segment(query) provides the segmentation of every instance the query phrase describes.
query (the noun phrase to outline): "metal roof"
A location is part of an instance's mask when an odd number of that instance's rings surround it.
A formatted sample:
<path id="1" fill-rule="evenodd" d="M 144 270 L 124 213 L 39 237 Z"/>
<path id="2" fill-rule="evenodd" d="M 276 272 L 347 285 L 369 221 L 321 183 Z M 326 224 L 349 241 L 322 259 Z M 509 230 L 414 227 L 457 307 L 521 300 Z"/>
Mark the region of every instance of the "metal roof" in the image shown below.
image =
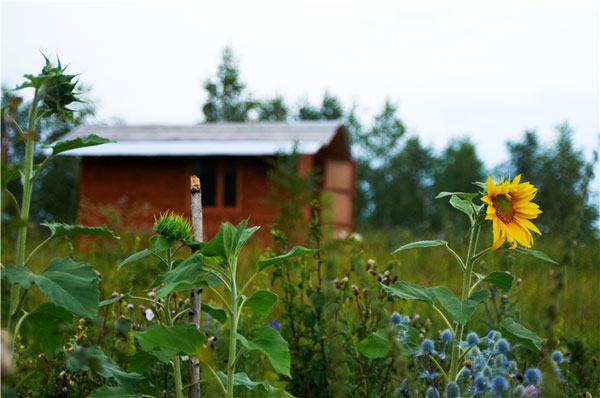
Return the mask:
<path id="1" fill-rule="evenodd" d="M 72 156 L 167 156 L 232 155 L 271 155 L 281 152 L 288 153 L 292 151 L 297 142 L 297 151 L 304 154 L 315 154 L 322 148 L 329 145 L 338 131 L 345 130 L 340 122 L 331 121 L 276 123 L 211 123 L 188 126 L 147 125 L 131 126 L 105 126 L 97 125 L 80 127 L 66 135 L 63 139 L 67 140 L 94 134 L 118 142 L 77 149 L 63 153 Z"/>

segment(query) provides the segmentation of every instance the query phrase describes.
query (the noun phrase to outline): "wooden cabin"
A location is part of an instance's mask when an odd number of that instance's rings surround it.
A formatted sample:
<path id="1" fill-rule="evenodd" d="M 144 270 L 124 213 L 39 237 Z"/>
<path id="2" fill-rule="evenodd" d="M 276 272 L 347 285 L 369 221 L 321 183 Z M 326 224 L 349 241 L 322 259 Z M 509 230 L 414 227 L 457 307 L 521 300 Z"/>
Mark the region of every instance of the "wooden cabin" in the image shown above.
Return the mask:
<path id="1" fill-rule="evenodd" d="M 269 158 L 281 153 L 292 153 L 294 146 L 301 155 L 301 173 L 316 166 L 321 173 L 322 191 L 330 193 L 332 202 L 332 220 L 338 233 L 350 232 L 354 229 L 355 164 L 351 156 L 347 129 L 338 122 L 318 122 L 268 123 L 220 123 L 185 126 L 83 126 L 70 133 L 65 140 L 95 134 L 117 142 L 70 151 L 65 155 L 81 157 L 79 220 L 83 225 L 98 225 L 105 222 L 110 211 L 118 211 L 123 226 L 137 229 L 152 228 L 155 216 L 168 209 L 190 217 L 190 176 L 195 174 L 201 179 L 205 238 L 213 237 L 222 221 L 238 222 L 250 216 L 250 225 L 260 225 L 263 238 L 267 236 L 278 210 L 267 204 Z"/>

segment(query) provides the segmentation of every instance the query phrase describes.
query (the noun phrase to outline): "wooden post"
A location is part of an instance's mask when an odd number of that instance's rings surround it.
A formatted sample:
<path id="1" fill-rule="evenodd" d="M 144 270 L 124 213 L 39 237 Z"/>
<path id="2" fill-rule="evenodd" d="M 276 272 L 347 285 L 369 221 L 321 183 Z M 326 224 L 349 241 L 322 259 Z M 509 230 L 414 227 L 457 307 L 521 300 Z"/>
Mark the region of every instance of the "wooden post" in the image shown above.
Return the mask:
<path id="1" fill-rule="evenodd" d="M 203 227 L 202 206 L 200 181 L 195 175 L 191 177 L 191 185 L 190 189 L 191 199 L 191 209 L 193 232 L 195 241 L 199 242 L 203 242 Z M 201 314 L 201 303 L 202 289 L 191 290 L 190 304 L 189 321 L 195 324 L 199 329 Z M 199 383 L 200 379 L 200 368 L 198 359 L 190 356 L 189 363 L 190 383 Z M 189 398 L 200 398 L 201 395 L 200 384 L 195 384 L 189 388 Z"/>

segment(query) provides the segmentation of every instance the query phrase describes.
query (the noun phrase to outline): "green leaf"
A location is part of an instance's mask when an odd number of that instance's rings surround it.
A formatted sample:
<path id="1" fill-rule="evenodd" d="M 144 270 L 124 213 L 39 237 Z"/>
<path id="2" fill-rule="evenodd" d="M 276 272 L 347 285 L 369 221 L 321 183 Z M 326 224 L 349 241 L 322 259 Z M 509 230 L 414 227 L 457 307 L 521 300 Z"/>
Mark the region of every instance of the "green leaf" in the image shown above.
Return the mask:
<path id="1" fill-rule="evenodd" d="M 453 192 L 440 192 L 435 198 L 437 199 L 449 196 L 457 196 L 468 201 L 470 201 L 478 195 L 477 193 L 473 193 Z"/>
<path id="2" fill-rule="evenodd" d="M 579 385 L 579 381 L 575 374 L 568 369 L 568 365 L 569 363 L 568 361 L 564 361 L 562 362 L 557 364 L 557 365 L 567 376 L 570 382 L 576 384 L 574 385 Z"/>
<path id="3" fill-rule="evenodd" d="M 530 255 L 537 258 L 550 263 L 557 264 L 558 264 L 556 261 L 552 260 L 549 256 L 544 253 L 540 251 L 535 250 L 522 247 L 519 246 L 512 251 L 515 252 L 519 254 Z"/>
<path id="4" fill-rule="evenodd" d="M 94 319 L 97 315 L 99 298 L 98 277 L 93 268 L 89 264 L 76 262 L 69 258 L 55 258 L 41 274 L 37 275 L 31 272 L 28 268 L 20 266 L 12 266 L 3 270 L 2 277 L 7 279 L 12 283 L 19 283 L 24 289 L 29 289 L 32 283 L 36 284 L 42 292 L 46 294 L 53 303 L 79 315 Z"/>
<path id="5" fill-rule="evenodd" d="M 124 358 L 125 362 L 130 370 L 135 373 L 142 374 L 146 373 L 153 365 L 157 363 L 157 357 L 147 352 L 143 351 L 139 351 L 133 355 Z"/>
<path id="6" fill-rule="evenodd" d="M 39 305 L 40 306 L 25 319 L 24 325 L 31 335 L 34 342 L 39 345 L 46 354 L 53 357 L 56 349 L 60 347 L 66 333 L 70 328 L 69 326 L 73 319 L 72 313 L 60 307 L 55 306 L 53 303 L 46 302 Z"/>
<path id="7" fill-rule="evenodd" d="M 195 356 L 195 353 L 201 349 L 205 339 L 205 335 L 201 332 L 192 324 L 181 323 L 174 326 L 169 326 L 155 325 L 142 332 L 133 332 L 143 350 L 149 352 L 155 349 L 159 349 L 173 357 L 177 355 L 188 355 Z"/>
<path id="8" fill-rule="evenodd" d="M 154 244 L 154 250 L 156 253 L 160 253 L 167 250 L 171 249 L 175 244 L 175 240 L 162 236 L 155 236 L 153 240 L 152 241 Z"/>
<path id="9" fill-rule="evenodd" d="M 173 291 L 188 290 L 220 285 L 223 282 L 211 271 L 205 271 L 202 269 L 204 260 L 202 255 L 197 252 L 182 262 L 175 268 L 157 277 L 153 286 L 154 287 L 164 284 L 162 288 L 157 291 L 156 297 L 158 299 L 165 297 Z"/>
<path id="10" fill-rule="evenodd" d="M 440 303 L 444 309 L 450 313 L 454 319 L 464 326 L 471 317 L 477 305 L 481 302 L 487 300 L 490 296 L 490 292 L 486 290 L 480 290 L 476 292 L 466 300 L 462 302 L 459 300 L 449 288 L 441 286 L 432 288 L 436 298 Z"/>
<path id="11" fill-rule="evenodd" d="M 122 262 L 119 265 L 117 269 L 118 271 L 124 265 L 141 259 L 146 257 L 152 254 L 154 254 L 154 250 L 150 249 L 145 249 L 132 255 L 127 258 Z"/>
<path id="12" fill-rule="evenodd" d="M 471 217 L 473 213 L 473 207 L 470 201 L 462 199 L 456 195 L 452 195 L 449 201 L 449 202 L 453 207 L 466 214 Z"/>
<path id="13" fill-rule="evenodd" d="M 272 311 L 274 303 L 277 301 L 278 296 L 272 292 L 266 291 L 258 291 L 249 299 L 245 302 L 245 306 L 251 308 L 255 314 L 264 317 L 268 316 Z"/>
<path id="14" fill-rule="evenodd" d="M 243 336 L 236 333 L 236 337 L 246 349 L 246 350 L 251 351 L 257 350 L 267 357 L 272 365 L 275 371 L 283 375 L 290 377 L 290 369 L 291 363 L 288 344 L 283 338 L 278 331 L 270 327 L 263 327 L 258 333 L 253 340 L 249 341 Z"/>
<path id="15" fill-rule="evenodd" d="M 74 344 L 74 351 L 67 357 L 66 364 L 67 369 L 72 372 L 83 371 L 91 371 L 109 379 L 113 377 L 122 388 L 130 393 L 139 392 L 145 392 L 152 393 L 155 389 L 151 387 L 145 378 L 139 374 L 135 373 L 129 373 L 122 370 L 120 368 L 113 359 L 104 354 L 102 350 L 96 346 L 92 346 L 83 348 Z"/>
<path id="16" fill-rule="evenodd" d="M 140 393 L 130 393 L 125 389 L 120 387 L 116 387 L 102 386 L 91 393 L 87 398 L 142 398 L 143 395 Z"/>
<path id="17" fill-rule="evenodd" d="M 511 317 L 505 318 L 501 325 L 503 335 L 505 335 L 508 339 L 521 344 L 525 347 L 534 352 L 539 353 L 541 349 L 542 341 L 538 335 L 516 322 Z"/>
<path id="18" fill-rule="evenodd" d="M 503 272 L 495 271 L 497 272 L 493 272 L 486 276 L 483 275 L 482 282 L 487 282 L 492 284 L 496 286 L 506 292 L 508 292 L 511 288 L 514 280 L 514 276 L 510 274 Z"/>
<path id="19" fill-rule="evenodd" d="M 13 163 L 8 163 L 2 162 L 0 178 L 1 180 L 1 187 L 6 189 L 7 184 L 11 181 L 17 179 L 21 177 L 21 173 L 17 165 Z"/>
<path id="20" fill-rule="evenodd" d="M 255 390 L 256 387 L 260 387 L 267 392 L 266 398 L 293 398 L 293 396 L 285 391 L 281 389 L 271 386 L 267 381 L 257 382 L 252 381 L 243 371 L 238 373 L 234 374 L 233 381 L 233 386 L 242 386 L 250 390 Z M 217 374 L 219 378 L 224 385 L 227 385 L 228 377 L 224 372 L 218 370 Z"/>
<path id="21" fill-rule="evenodd" d="M 382 358 L 387 356 L 391 348 L 391 344 L 387 336 L 386 330 L 382 329 L 374 333 L 373 333 L 355 345 L 358 351 L 366 357 L 372 359 Z"/>
<path id="22" fill-rule="evenodd" d="M 202 254 L 207 257 L 218 257 L 225 263 L 230 262 L 239 255 L 243 246 L 255 231 L 259 229 L 258 226 L 246 229 L 246 226 L 249 220 L 243 220 L 237 227 L 228 222 L 222 223 L 220 228 L 215 237 L 204 246 L 202 248 Z"/>
<path id="23" fill-rule="evenodd" d="M 201 311 L 205 312 L 218 321 L 222 324 L 226 323 L 228 318 L 226 313 L 224 310 L 217 307 L 214 307 L 204 303 L 201 303 Z"/>
<path id="24" fill-rule="evenodd" d="M 52 148 L 52 156 L 56 155 L 63 152 L 79 148 L 94 146 L 109 143 L 116 142 L 105 138 L 103 138 L 93 134 L 91 134 L 86 137 L 81 137 L 69 140 L 59 141 L 51 145 L 45 145 L 41 147 L 46 148 Z"/>
<path id="25" fill-rule="evenodd" d="M 308 249 L 300 246 L 296 246 L 287 253 L 286 254 L 259 261 L 258 264 L 258 270 L 261 271 L 270 266 L 290 259 L 296 257 L 303 256 L 309 254 L 316 253 L 319 249 Z"/>
<path id="26" fill-rule="evenodd" d="M 117 301 L 125 299 L 131 296 L 128 292 L 127 294 L 120 295 L 116 297 L 112 297 L 109 299 L 104 300 L 99 302 L 98 306 L 101 307 L 112 304 Z"/>
<path id="27" fill-rule="evenodd" d="M 39 224 L 49 228 L 51 232 L 51 236 L 55 238 L 63 236 L 88 235 L 104 236 L 108 236 L 117 239 L 121 239 L 115 235 L 113 231 L 109 230 L 105 224 L 101 227 L 89 227 L 81 225 L 71 225 L 60 223 L 53 222 L 53 223 L 45 221 Z"/>
<path id="28" fill-rule="evenodd" d="M 404 250 L 416 248 L 423 248 L 441 246 L 447 246 L 449 242 L 442 240 L 427 240 L 423 241 L 415 242 L 402 246 L 394 251 L 393 253 L 396 253 Z"/>
<path id="29" fill-rule="evenodd" d="M 381 288 L 385 291 L 394 295 L 402 299 L 415 300 L 427 302 L 432 303 L 435 297 L 432 288 L 428 288 L 408 282 L 404 281 L 400 281 L 395 283 L 391 286 L 387 286 L 383 284 L 379 284 Z"/>

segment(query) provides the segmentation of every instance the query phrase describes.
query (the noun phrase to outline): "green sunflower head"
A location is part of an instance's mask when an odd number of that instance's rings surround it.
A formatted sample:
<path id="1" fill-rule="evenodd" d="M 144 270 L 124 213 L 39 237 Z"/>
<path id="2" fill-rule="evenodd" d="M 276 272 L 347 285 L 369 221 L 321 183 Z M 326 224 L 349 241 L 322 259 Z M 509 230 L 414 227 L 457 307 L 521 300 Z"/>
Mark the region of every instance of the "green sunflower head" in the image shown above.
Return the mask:
<path id="1" fill-rule="evenodd" d="M 188 219 L 176 214 L 171 211 L 163 212 L 158 219 L 155 219 L 154 227 L 153 228 L 155 232 L 164 237 L 178 241 L 185 242 L 191 240 L 193 236 L 192 227 Z"/>

